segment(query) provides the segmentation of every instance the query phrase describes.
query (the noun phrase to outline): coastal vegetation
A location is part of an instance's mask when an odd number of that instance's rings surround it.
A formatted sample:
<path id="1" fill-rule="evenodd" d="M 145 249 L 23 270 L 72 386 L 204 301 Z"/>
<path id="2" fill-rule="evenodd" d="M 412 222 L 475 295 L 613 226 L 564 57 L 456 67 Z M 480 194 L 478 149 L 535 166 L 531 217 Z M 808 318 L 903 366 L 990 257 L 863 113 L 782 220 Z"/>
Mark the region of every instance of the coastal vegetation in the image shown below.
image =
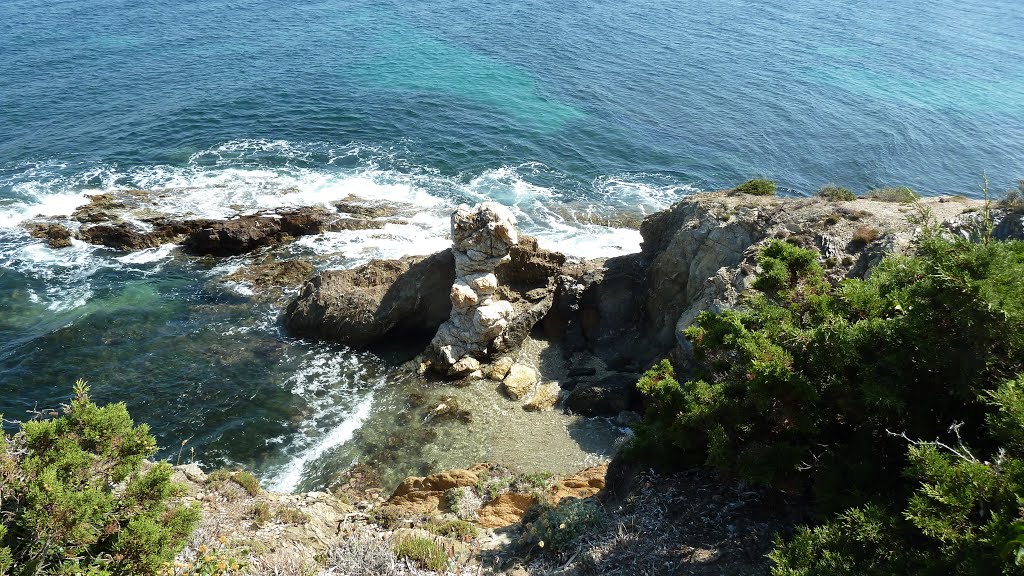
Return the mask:
<path id="1" fill-rule="evenodd" d="M 760 178 L 754 178 L 746 181 L 737 186 L 733 191 L 745 194 L 760 196 L 772 196 L 776 194 L 777 185 L 774 181 Z"/>
<path id="2" fill-rule="evenodd" d="M 682 379 L 668 361 L 655 365 L 637 384 L 647 400 L 646 420 L 630 455 L 668 466 L 709 467 L 808 506 L 817 521 L 778 542 L 770 557 L 775 576 L 894 574 L 1011 574 L 1024 558 L 1019 497 L 1024 486 L 1024 243 L 951 239 L 931 227 L 922 236 L 914 256 L 887 256 L 867 279 L 828 283 L 816 252 L 775 240 L 765 246 L 757 259 L 763 271 L 738 310 L 702 313 L 685 333 L 699 366 L 692 378 Z"/>
<path id="3" fill-rule="evenodd" d="M 199 522 L 199 508 L 171 503 L 181 492 L 181 487 L 171 481 L 171 466 L 166 463 L 149 463 L 158 446 L 146 425 L 135 426 L 123 403 L 99 407 L 90 400 L 88 386 L 80 380 L 75 386 L 73 400 L 58 411 L 46 411 L 37 418 L 21 424 L 18 433 L 0 436 L 0 574 L 25 575 L 52 574 L 153 574 L 173 560 Z"/>
<path id="4" fill-rule="evenodd" d="M 817 193 L 818 196 L 827 200 L 836 202 L 843 201 L 851 201 L 856 200 L 856 195 L 848 189 L 834 184 L 828 184 L 820 188 Z"/>
<path id="5" fill-rule="evenodd" d="M 867 198 L 886 202 L 907 203 L 912 203 L 917 201 L 919 197 L 917 193 L 909 187 L 902 186 L 900 187 L 887 187 L 875 188 L 868 191 Z"/>

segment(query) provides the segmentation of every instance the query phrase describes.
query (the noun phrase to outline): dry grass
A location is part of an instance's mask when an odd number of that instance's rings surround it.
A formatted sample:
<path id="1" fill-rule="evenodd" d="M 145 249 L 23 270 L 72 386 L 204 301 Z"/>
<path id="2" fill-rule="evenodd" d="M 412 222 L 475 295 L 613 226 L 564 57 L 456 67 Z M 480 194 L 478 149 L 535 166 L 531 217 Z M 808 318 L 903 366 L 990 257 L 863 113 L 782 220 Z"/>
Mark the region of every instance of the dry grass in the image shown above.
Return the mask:
<path id="1" fill-rule="evenodd" d="M 774 535 L 791 525 L 757 492 L 740 485 L 724 484 L 711 473 L 695 470 L 670 476 L 660 475 L 650 471 L 640 474 L 625 500 L 616 506 L 606 505 L 608 523 L 605 528 L 582 538 L 576 548 L 558 558 L 540 557 L 527 564 L 530 574 L 559 576 L 584 575 L 630 576 L 635 575 L 713 575 L 750 576 L 767 574 L 768 567 L 765 555 L 771 548 Z"/>
<path id="2" fill-rule="evenodd" d="M 852 238 L 852 242 L 856 244 L 865 245 L 869 244 L 877 240 L 881 236 L 881 232 L 878 229 L 865 226 L 859 226 L 854 232 Z"/>

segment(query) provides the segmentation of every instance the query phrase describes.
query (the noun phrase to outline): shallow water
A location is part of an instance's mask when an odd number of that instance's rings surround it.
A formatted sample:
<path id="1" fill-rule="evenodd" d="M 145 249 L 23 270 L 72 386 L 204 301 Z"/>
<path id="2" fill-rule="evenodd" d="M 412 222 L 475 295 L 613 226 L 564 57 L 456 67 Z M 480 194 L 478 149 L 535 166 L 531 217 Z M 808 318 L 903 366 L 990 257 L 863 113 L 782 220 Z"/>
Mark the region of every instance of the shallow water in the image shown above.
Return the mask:
<path id="1" fill-rule="evenodd" d="M 34 406 L 53 406 L 67 397 L 74 379 L 88 379 L 100 401 L 124 400 L 137 420 L 151 424 L 166 457 L 250 466 L 278 489 L 319 487 L 355 461 L 376 461 L 388 477 L 493 458 L 528 467 L 567 468 L 606 454 L 616 432 L 601 422 L 574 421 L 552 413 L 529 422 L 491 390 L 423 390 L 375 355 L 292 339 L 279 326 L 283 299 L 269 299 L 222 278 L 254 258 L 190 258 L 169 245 L 128 255 L 82 244 L 55 251 L 28 236 L 22 225 L 31 218 L 68 215 L 93 193 L 146 189 L 150 211 L 188 217 L 224 217 L 262 209 L 329 204 L 350 196 L 404 203 L 403 221 L 378 230 L 340 232 L 302 238 L 278 256 L 310 258 L 319 269 L 352 267 L 373 259 L 431 252 L 447 246 L 447 214 L 459 203 L 492 199 L 512 207 L 524 231 L 539 237 L 543 245 L 585 257 L 636 252 L 640 234 L 623 226 L 696 190 L 728 186 L 754 174 L 776 178 L 787 194 L 808 194 L 830 180 L 860 191 L 879 184 L 907 184 L 923 192 L 976 195 L 984 171 L 998 192 L 1024 174 L 1024 59 L 1019 41 L 1024 5 L 1014 0 L 772 1 L 672 2 L 380 2 L 325 0 L 295 3 L 194 0 L 187 2 L 8 0 L 0 4 L 0 412 L 15 419 Z M 471 422 L 421 423 L 426 404 L 453 393 L 478 416 Z M 538 438 L 558 438 L 545 453 Z"/>

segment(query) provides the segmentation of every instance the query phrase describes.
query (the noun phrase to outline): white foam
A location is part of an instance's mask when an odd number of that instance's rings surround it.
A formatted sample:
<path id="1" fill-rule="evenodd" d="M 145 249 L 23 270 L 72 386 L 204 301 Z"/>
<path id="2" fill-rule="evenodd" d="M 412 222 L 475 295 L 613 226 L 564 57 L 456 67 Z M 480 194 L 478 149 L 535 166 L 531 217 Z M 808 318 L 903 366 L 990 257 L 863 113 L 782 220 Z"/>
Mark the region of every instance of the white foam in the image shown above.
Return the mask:
<path id="1" fill-rule="evenodd" d="M 146 264 L 163 261 L 171 256 L 177 246 L 170 244 L 166 244 L 158 247 L 141 250 L 114 258 L 118 261 L 128 264 Z"/>
<path id="2" fill-rule="evenodd" d="M 348 414 L 340 425 L 336 426 L 314 444 L 292 459 L 272 480 L 269 484 L 271 490 L 282 492 L 292 492 L 297 488 L 301 480 L 306 464 L 316 460 L 332 449 L 349 441 L 366 420 L 369 415 L 373 397 L 369 394 Z"/>

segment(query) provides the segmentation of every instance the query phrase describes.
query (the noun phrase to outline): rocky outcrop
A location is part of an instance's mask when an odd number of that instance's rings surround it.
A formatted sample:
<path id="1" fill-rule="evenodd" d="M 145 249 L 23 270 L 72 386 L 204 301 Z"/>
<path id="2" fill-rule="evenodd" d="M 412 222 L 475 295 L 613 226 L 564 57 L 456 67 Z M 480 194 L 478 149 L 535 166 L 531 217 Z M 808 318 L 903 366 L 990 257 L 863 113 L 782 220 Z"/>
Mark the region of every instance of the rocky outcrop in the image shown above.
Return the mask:
<path id="1" fill-rule="evenodd" d="M 581 276 L 558 278 L 554 306 L 544 322 L 549 333 L 563 334 L 570 351 L 589 351 L 607 360 L 643 367 L 675 350 L 685 354 L 687 344 L 680 335 L 702 310 L 716 311 L 733 306 L 757 274 L 756 256 L 760 247 L 770 239 L 781 239 L 819 252 L 829 280 L 835 282 L 848 277 L 862 277 L 888 253 L 910 251 L 917 229 L 915 222 L 927 213 L 938 222 L 954 223 L 977 218 L 978 202 L 927 198 L 910 205 L 862 199 L 850 202 L 832 202 L 819 198 L 760 197 L 727 192 L 691 195 L 670 208 L 647 217 L 639 229 L 643 238 L 642 253 L 592 262 Z M 567 398 L 566 405 L 586 410 L 580 402 L 597 394 L 583 390 Z M 1014 230 L 1014 218 L 995 216 L 999 232 Z"/>
<path id="2" fill-rule="evenodd" d="M 510 249 L 519 242 L 514 216 L 505 207 L 493 202 L 486 202 L 474 208 L 465 205 L 459 206 L 452 216 L 451 225 L 456 278 L 450 289 L 451 311 L 449 319 L 438 330 L 428 349 L 428 355 L 438 369 L 447 370 L 466 356 L 479 357 L 485 356 L 491 343 L 503 333 L 515 314 L 512 304 L 496 297 L 499 286 L 495 272 L 499 265 L 511 260 Z"/>
<path id="3" fill-rule="evenodd" d="M 45 239 L 48 245 L 52 248 L 61 248 L 70 246 L 73 235 L 71 230 L 61 224 L 49 223 L 33 224 L 29 229 L 30 234 L 35 238 Z"/>
<path id="4" fill-rule="evenodd" d="M 360 348 L 370 347 L 389 340 L 428 340 L 448 317 L 451 309 L 449 292 L 455 279 L 454 259 L 451 250 L 425 257 L 409 257 L 398 260 L 376 260 L 354 269 L 326 271 L 307 282 L 285 313 L 285 325 L 296 335 L 307 336 Z"/>
<path id="5" fill-rule="evenodd" d="M 328 231 L 375 228 L 383 227 L 383 222 L 371 220 L 346 218 L 319 208 L 303 208 L 270 215 L 247 215 L 228 220 L 212 221 L 191 231 L 182 244 L 192 254 L 222 256 L 242 254 L 262 247 L 279 244 L 292 238 L 323 233 Z"/>

